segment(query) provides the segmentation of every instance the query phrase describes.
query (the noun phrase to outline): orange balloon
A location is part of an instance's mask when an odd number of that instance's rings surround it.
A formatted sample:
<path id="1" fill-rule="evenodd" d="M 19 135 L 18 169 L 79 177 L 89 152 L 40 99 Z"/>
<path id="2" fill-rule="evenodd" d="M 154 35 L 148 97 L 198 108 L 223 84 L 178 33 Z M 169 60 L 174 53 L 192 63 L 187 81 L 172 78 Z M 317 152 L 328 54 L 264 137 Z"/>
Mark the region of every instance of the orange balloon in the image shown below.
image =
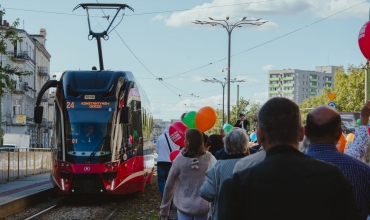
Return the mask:
<path id="1" fill-rule="evenodd" d="M 202 132 L 204 132 L 212 128 L 214 125 L 216 121 L 217 117 L 216 112 L 212 107 L 208 106 L 201 108 L 197 113 L 195 118 L 195 122 L 196 128 Z"/>
<path id="2" fill-rule="evenodd" d="M 346 141 L 349 142 L 353 142 L 354 138 L 355 135 L 353 133 L 349 133 L 346 138 Z"/>
<path id="3" fill-rule="evenodd" d="M 343 132 L 336 146 L 339 152 L 344 152 L 344 149 L 346 144 L 346 140 L 344 135 Z"/>

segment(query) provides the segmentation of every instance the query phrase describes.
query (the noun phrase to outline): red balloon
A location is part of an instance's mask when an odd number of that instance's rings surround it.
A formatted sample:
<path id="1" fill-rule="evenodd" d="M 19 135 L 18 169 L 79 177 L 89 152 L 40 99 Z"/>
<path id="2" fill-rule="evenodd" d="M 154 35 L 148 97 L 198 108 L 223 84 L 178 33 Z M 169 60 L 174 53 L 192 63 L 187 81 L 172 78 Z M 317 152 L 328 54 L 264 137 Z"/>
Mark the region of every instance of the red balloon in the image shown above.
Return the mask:
<path id="1" fill-rule="evenodd" d="M 358 37 L 358 41 L 360 49 L 362 53 L 366 59 L 370 59 L 370 21 L 369 21 L 363 25 L 359 33 Z"/>
<path id="2" fill-rule="evenodd" d="M 211 107 L 207 106 L 202 108 L 197 112 L 195 120 L 196 128 L 202 132 L 205 132 L 213 127 L 216 122 L 217 118 L 217 116 L 215 110 Z"/>
<path id="3" fill-rule="evenodd" d="M 172 163 L 181 151 L 179 150 L 175 150 L 170 153 L 170 159 Z"/>
<path id="4" fill-rule="evenodd" d="M 368 133 L 370 136 L 370 127 L 368 127 Z"/>
<path id="5" fill-rule="evenodd" d="M 188 128 L 183 122 L 174 122 L 171 126 L 170 124 L 169 131 L 170 139 L 176 144 L 181 147 L 184 147 L 185 133 Z"/>

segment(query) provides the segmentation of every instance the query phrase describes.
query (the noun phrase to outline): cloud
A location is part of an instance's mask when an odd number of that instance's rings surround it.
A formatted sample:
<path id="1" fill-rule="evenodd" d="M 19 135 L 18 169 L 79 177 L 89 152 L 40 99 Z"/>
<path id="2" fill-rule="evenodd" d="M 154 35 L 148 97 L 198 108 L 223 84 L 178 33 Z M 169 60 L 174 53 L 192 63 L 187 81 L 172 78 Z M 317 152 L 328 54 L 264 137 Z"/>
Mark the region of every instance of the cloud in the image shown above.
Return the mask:
<path id="1" fill-rule="evenodd" d="M 284 0 L 264 2 L 252 2 L 246 3 L 245 0 L 214 0 L 210 3 L 206 3 L 196 6 L 190 10 L 178 12 L 173 12 L 169 17 L 165 17 L 162 15 L 158 15 L 152 19 L 164 21 L 166 25 L 175 27 L 194 26 L 191 22 L 196 20 L 207 21 L 211 21 L 207 18 L 211 17 L 215 19 L 223 19 L 229 16 L 230 18 L 230 22 L 235 22 L 247 15 L 249 20 L 254 16 L 263 16 L 266 20 L 270 16 L 295 16 L 304 12 L 308 12 L 319 17 L 325 17 L 339 12 L 350 7 L 363 2 L 363 0 Z M 345 11 L 337 16 L 352 16 L 364 18 L 368 18 L 368 6 L 367 8 L 364 3 L 362 8 L 361 5 Z M 258 27 L 252 27 L 258 30 L 269 30 L 278 28 L 278 24 L 270 21 L 267 23 Z"/>
<path id="2" fill-rule="evenodd" d="M 239 75 L 235 77 L 234 78 L 236 78 L 238 80 L 244 80 L 244 81 L 249 83 L 252 82 L 259 82 L 260 80 L 248 77 L 249 76 L 243 75 Z M 232 80 L 233 78 L 234 77 L 230 77 Z"/>
<path id="3" fill-rule="evenodd" d="M 263 92 L 259 93 L 254 93 L 252 97 L 252 101 L 257 102 L 259 102 L 261 104 L 265 103 L 268 99 L 268 92 Z"/>
<path id="4" fill-rule="evenodd" d="M 200 82 L 205 79 L 205 77 L 199 76 L 194 76 L 190 79 L 194 82 Z"/>
<path id="5" fill-rule="evenodd" d="M 268 71 L 273 69 L 274 68 L 273 65 L 269 64 L 264 66 L 261 68 L 265 71 Z"/>
<path id="6" fill-rule="evenodd" d="M 168 17 L 167 16 L 160 14 L 158 15 L 157 15 L 151 19 L 153 21 L 164 20 Z"/>

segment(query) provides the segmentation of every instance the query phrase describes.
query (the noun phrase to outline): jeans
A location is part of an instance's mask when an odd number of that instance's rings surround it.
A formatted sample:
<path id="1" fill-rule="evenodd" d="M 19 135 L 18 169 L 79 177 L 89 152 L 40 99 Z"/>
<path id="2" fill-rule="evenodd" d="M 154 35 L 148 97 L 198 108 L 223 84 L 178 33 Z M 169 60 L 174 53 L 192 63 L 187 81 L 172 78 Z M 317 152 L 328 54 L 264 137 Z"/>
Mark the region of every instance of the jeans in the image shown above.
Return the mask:
<path id="1" fill-rule="evenodd" d="M 170 167 L 163 167 L 157 166 L 157 173 L 158 185 L 161 196 L 162 198 L 163 196 L 164 191 L 166 180 L 167 180 L 170 169 Z"/>
<path id="2" fill-rule="evenodd" d="M 178 220 L 207 220 L 208 216 L 208 214 L 207 214 L 203 216 L 189 216 L 182 213 L 178 210 L 177 211 Z"/>

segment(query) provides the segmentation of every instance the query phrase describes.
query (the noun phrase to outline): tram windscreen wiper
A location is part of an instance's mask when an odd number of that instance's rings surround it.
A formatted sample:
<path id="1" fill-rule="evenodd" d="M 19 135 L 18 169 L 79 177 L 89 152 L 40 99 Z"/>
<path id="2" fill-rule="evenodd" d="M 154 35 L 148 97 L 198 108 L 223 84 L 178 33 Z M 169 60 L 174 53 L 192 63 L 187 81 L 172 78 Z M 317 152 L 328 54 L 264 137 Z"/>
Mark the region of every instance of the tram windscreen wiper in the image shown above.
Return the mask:
<path id="1" fill-rule="evenodd" d="M 105 136 L 102 140 L 97 146 L 94 150 L 90 155 L 89 158 L 84 162 L 87 164 L 89 164 L 92 160 L 94 157 L 96 153 L 102 146 L 102 144 L 105 139 Z"/>

